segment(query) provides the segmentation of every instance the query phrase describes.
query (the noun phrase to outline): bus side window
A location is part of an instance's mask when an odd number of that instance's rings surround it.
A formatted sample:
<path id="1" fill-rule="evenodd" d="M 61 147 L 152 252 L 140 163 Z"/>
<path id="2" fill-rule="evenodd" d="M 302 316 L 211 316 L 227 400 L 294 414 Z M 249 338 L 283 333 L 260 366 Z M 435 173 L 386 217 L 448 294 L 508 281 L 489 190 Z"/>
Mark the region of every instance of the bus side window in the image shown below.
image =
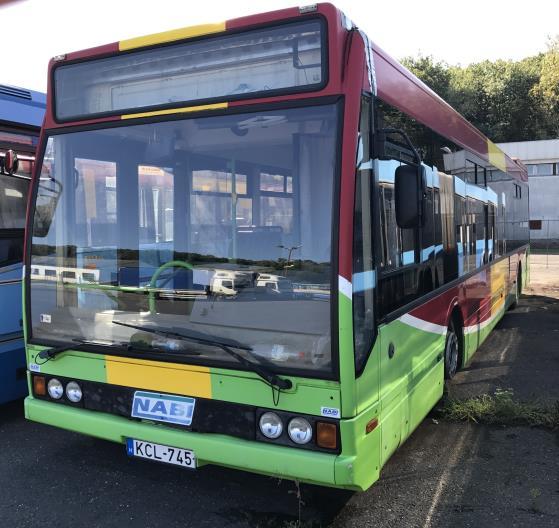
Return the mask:
<path id="1" fill-rule="evenodd" d="M 3 191 L 0 195 L 0 267 L 21 262 L 23 257 L 24 230 L 25 224 L 27 196 L 29 181 L 5 175 L 0 175 L 1 187 Z"/>

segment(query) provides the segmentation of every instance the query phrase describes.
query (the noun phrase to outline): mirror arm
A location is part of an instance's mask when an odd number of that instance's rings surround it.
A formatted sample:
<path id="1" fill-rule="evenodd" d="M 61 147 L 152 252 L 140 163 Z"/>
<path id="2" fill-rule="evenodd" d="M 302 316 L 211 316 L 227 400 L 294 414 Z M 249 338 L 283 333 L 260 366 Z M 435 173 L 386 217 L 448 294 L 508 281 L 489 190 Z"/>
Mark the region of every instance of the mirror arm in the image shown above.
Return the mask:
<path id="1" fill-rule="evenodd" d="M 419 166 L 422 162 L 422 158 L 417 150 L 414 146 L 406 132 L 404 130 L 395 128 L 382 128 L 377 133 L 385 136 L 389 134 L 396 134 L 402 137 L 407 145 L 414 155 L 415 159 Z M 382 137 L 381 136 L 380 141 L 382 141 L 386 138 Z"/>

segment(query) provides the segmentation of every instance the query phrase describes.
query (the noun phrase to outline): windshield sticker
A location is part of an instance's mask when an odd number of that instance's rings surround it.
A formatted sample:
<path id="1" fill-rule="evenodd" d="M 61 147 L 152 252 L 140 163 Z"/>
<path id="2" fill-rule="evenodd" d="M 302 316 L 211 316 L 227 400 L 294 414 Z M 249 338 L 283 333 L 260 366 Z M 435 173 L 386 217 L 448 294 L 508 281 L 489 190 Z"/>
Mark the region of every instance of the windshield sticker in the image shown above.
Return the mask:
<path id="1" fill-rule="evenodd" d="M 321 415 L 326 417 L 335 418 L 340 418 L 340 410 L 337 408 L 325 407 L 321 407 Z"/>
<path id="2" fill-rule="evenodd" d="M 49 314 L 40 314 L 40 322 L 50 324 L 51 322 L 51 315 Z"/>

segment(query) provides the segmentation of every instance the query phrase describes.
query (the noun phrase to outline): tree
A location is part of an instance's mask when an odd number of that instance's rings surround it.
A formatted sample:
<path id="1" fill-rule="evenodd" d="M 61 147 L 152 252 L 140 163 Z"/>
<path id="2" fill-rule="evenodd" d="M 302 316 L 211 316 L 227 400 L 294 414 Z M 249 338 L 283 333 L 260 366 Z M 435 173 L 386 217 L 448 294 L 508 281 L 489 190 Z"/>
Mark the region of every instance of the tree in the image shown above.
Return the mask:
<path id="1" fill-rule="evenodd" d="M 541 72 L 539 82 L 533 88 L 533 96 L 540 98 L 543 108 L 546 113 L 549 126 L 549 132 L 554 137 L 559 137 L 559 35 L 548 42 L 548 49 L 543 58 L 541 65 Z"/>
<path id="2" fill-rule="evenodd" d="M 492 140 L 498 142 L 545 139 L 559 136 L 559 37 L 549 43 L 547 52 L 518 61 L 502 60 L 480 62 L 463 67 L 459 66 L 450 66 L 429 56 L 407 57 L 403 59 L 402 63 Z"/>
<path id="3" fill-rule="evenodd" d="M 447 101 L 451 77 L 451 72 L 448 65 L 444 62 L 436 62 L 432 56 L 420 56 L 416 58 L 410 57 L 406 57 L 400 62 L 419 78 L 436 93 Z"/>

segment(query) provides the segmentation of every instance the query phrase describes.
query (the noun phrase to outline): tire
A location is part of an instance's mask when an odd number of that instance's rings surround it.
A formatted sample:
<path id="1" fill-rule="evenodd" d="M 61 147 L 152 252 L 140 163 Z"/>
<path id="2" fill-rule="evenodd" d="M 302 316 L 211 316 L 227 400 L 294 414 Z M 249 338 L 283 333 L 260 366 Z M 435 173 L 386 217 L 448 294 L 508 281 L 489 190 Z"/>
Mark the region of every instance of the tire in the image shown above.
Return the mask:
<path id="1" fill-rule="evenodd" d="M 448 328 L 445 342 L 444 357 L 444 377 L 448 380 L 454 377 L 458 370 L 460 355 L 460 338 L 457 332 L 455 322 L 451 320 Z"/>

